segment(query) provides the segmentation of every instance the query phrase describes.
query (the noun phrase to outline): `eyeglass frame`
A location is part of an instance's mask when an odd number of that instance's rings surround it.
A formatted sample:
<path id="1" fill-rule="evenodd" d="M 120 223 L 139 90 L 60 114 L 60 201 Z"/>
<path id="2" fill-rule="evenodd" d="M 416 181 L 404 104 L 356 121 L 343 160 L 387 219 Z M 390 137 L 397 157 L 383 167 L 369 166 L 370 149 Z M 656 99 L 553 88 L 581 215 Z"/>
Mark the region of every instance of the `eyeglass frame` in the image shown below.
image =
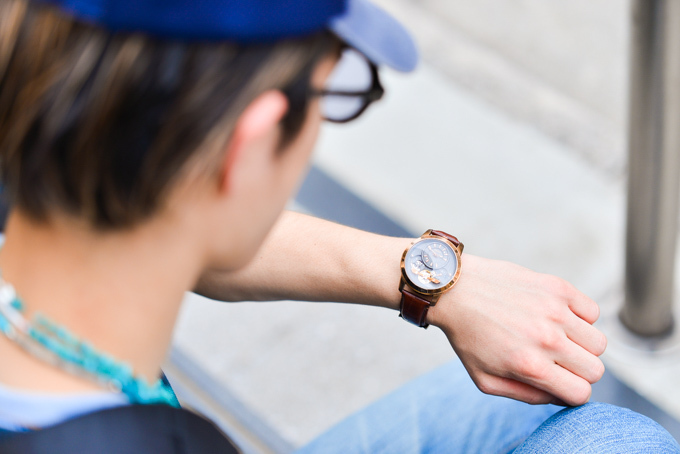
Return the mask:
<path id="1" fill-rule="evenodd" d="M 365 102 L 360 109 L 358 109 L 356 113 L 349 117 L 344 119 L 333 119 L 324 116 L 324 120 L 334 123 L 346 123 L 354 120 L 364 113 L 369 106 L 383 97 L 385 91 L 380 81 L 379 74 L 377 66 L 362 54 L 360 53 L 369 66 L 371 72 L 372 84 L 368 90 L 364 91 L 352 91 L 332 90 L 309 88 L 309 95 L 315 97 L 333 96 L 356 97 L 361 99 Z"/>

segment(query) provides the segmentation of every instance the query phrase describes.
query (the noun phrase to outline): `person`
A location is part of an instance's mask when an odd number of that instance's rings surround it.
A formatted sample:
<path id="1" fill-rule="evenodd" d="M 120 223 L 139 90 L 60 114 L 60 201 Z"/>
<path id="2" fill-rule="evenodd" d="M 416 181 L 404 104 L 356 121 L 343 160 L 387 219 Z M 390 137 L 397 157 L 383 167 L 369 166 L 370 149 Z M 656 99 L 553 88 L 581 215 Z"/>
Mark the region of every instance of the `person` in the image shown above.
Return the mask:
<path id="1" fill-rule="evenodd" d="M 342 122 L 354 119 L 383 94 L 376 67 L 386 65 L 405 72 L 414 68 L 418 56 L 410 37 L 397 22 L 367 0 L 205 1 L 0 0 L 0 176 L 10 211 L 0 258 L 0 358 L 0 453 L 39 438 L 49 447 L 65 440 L 49 434 L 89 415 L 116 415 L 94 433 L 81 429 L 68 446 L 81 445 L 77 452 L 115 450 L 125 435 L 105 428 L 127 417 L 126 430 L 145 438 L 157 433 L 147 428 L 166 413 L 143 410 L 177 406 L 173 392 L 159 377 L 185 290 L 225 301 L 293 299 L 368 304 L 397 310 L 410 322 L 442 328 L 461 361 L 437 370 L 351 418 L 303 449 L 307 452 L 557 452 L 680 452 L 672 437 L 652 421 L 629 411 L 602 404 L 588 404 L 592 384 L 602 376 L 606 338 L 592 325 L 598 317 L 598 305 L 564 281 L 510 264 L 462 254 L 462 244 L 450 234 L 429 230 L 421 239 L 384 237 L 282 210 L 303 176 L 322 120 Z M 179 450 L 193 420 L 173 416 L 173 430 L 158 434 Z M 371 262 L 371 274 L 352 272 Z"/>

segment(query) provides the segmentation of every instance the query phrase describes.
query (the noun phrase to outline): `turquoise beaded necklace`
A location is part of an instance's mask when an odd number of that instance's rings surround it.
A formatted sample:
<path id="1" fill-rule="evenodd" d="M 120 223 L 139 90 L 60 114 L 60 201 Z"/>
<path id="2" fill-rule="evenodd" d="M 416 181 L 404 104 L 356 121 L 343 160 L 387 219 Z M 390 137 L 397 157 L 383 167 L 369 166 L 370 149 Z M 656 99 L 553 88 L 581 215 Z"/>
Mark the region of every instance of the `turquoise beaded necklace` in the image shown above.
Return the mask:
<path id="1" fill-rule="evenodd" d="M 179 404 L 172 389 L 161 380 L 150 386 L 143 378 L 135 377 L 131 366 L 95 349 L 92 345 L 79 339 L 63 327 L 52 322 L 42 315 L 36 314 L 30 322 L 24 316 L 24 305 L 12 286 L 0 277 L 0 332 L 30 354 L 75 375 L 87 378 L 110 390 L 124 393 L 132 404 L 166 404 L 179 408 Z"/>

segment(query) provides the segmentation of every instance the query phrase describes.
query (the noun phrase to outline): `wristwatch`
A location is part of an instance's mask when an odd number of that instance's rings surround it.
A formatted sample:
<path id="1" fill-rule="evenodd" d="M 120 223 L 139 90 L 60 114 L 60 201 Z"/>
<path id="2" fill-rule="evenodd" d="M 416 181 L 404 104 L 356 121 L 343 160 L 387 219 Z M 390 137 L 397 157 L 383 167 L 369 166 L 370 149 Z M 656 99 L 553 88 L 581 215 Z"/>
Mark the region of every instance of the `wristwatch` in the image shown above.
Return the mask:
<path id="1" fill-rule="evenodd" d="M 464 246 L 456 237 L 441 231 L 429 229 L 409 247 L 404 251 L 401 260 L 401 278 L 399 289 L 402 294 L 400 306 L 400 317 L 420 327 L 426 328 L 430 325 L 425 322 L 427 312 L 430 306 L 434 306 L 442 294 L 451 289 L 459 279 L 461 271 L 461 256 Z"/>

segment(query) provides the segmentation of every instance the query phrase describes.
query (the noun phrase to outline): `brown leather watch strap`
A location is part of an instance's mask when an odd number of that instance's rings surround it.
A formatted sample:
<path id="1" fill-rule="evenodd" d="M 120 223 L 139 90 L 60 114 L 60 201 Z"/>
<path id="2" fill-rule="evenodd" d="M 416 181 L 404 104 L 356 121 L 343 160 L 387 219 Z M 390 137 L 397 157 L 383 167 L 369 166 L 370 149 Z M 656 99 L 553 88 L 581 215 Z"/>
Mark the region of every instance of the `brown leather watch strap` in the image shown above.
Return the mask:
<path id="1" fill-rule="evenodd" d="M 461 244 L 459 240 L 454 236 L 442 231 L 434 230 L 432 230 L 431 233 L 433 235 L 439 236 L 444 238 L 448 240 L 454 244 L 454 246 L 459 247 Z"/>
<path id="2" fill-rule="evenodd" d="M 412 293 L 405 289 L 402 289 L 402 298 L 400 304 L 400 316 L 409 322 L 421 327 L 426 328 L 430 325 L 425 322 L 427 312 L 431 304 L 430 302 Z"/>

